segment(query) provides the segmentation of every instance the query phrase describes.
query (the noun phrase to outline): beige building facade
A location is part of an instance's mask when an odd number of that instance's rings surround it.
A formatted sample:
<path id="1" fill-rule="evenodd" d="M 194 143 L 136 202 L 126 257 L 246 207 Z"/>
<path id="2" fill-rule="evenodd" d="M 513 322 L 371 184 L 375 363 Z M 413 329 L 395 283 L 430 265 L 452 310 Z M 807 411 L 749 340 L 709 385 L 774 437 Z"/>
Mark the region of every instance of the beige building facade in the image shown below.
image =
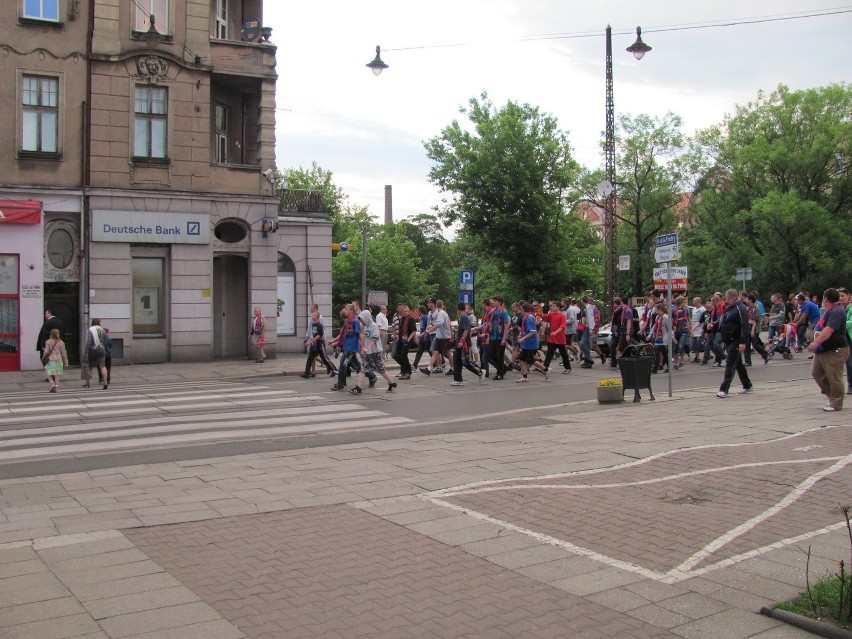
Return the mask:
<path id="1" fill-rule="evenodd" d="M 309 303 L 319 303 L 324 316 L 330 316 L 331 270 L 330 254 L 331 226 L 322 211 L 320 193 L 279 191 L 274 177 L 276 50 L 263 26 L 261 0 L 16 0 L 0 5 L 0 17 L 8 44 L 0 45 L 0 79 L 17 90 L 0 98 L 4 113 L 17 114 L 0 122 L 0 133 L 6 142 L 0 155 L 0 208 L 25 201 L 38 203 L 39 219 L 0 217 L 0 257 L 6 264 L 7 285 L 0 284 L 0 370 L 39 368 L 37 337 L 45 307 L 62 319 L 70 353 L 82 353 L 86 327 L 95 316 L 112 332 L 115 363 L 198 361 L 253 355 L 248 339 L 251 308 L 260 307 L 267 319 L 267 355 L 301 349 Z"/>

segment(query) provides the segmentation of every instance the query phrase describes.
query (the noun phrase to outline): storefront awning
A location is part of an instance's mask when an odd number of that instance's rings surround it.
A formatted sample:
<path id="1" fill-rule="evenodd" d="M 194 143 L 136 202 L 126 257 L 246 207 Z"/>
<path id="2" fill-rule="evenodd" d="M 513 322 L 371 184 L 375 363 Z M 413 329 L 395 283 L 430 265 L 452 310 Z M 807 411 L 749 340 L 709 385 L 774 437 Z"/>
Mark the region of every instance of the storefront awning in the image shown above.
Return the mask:
<path id="1" fill-rule="evenodd" d="M 0 200 L 0 224 L 5 223 L 28 224 L 40 224 L 41 220 L 42 204 L 40 201 L 28 200 Z"/>

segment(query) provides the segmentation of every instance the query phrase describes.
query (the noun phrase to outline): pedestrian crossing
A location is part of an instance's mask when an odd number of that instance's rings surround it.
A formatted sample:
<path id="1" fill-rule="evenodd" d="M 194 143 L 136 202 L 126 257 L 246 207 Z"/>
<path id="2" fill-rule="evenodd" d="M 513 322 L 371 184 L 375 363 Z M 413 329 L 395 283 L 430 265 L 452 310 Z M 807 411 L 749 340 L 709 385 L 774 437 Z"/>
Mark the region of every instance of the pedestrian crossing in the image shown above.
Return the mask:
<path id="1" fill-rule="evenodd" d="M 300 435 L 356 428 L 376 428 L 413 423 L 412 419 L 395 417 L 357 403 L 335 401 L 327 397 L 251 384 L 221 382 L 223 383 L 154 385 L 102 392 L 97 390 L 33 395 L 0 396 L 0 463 L 30 460 L 35 458 L 112 452 L 136 449 L 166 448 L 291 435 Z"/>

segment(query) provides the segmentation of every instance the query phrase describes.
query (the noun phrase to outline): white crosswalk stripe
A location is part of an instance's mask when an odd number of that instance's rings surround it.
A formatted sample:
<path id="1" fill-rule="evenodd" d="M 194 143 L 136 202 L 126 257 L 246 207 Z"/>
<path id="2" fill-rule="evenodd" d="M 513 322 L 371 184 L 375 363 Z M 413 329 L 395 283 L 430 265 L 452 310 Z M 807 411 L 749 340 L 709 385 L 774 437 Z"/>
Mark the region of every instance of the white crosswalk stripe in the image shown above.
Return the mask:
<path id="1" fill-rule="evenodd" d="M 352 429 L 356 426 L 374 428 L 413 423 L 410 419 L 393 417 L 356 403 L 336 402 L 319 395 L 301 395 L 291 391 L 246 384 L 221 383 L 176 391 L 172 385 L 98 394 L 92 391 L 46 398 L 42 396 L 0 397 L 0 461 L 21 461 L 40 457 L 180 446 Z"/>

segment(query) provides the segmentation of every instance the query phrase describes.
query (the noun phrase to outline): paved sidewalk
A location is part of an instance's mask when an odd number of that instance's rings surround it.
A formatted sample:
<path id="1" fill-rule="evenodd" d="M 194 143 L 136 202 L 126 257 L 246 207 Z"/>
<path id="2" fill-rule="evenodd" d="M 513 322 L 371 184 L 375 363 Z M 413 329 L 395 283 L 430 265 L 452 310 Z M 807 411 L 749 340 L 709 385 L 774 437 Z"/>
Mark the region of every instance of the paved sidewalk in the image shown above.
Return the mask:
<path id="1" fill-rule="evenodd" d="M 132 385 L 182 382 L 236 380 L 279 375 L 296 376 L 304 372 L 306 354 L 288 353 L 278 355 L 277 359 L 267 360 L 261 364 L 247 358 L 218 359 L 211 362 L 201 363 L 182 363 L 136 364 L 112 367 L 112 384 L 117 387 Z M 0 372 L 0 392 L 35 391 L 46 391 L 47 387 L 43 371 Z M 66 369 L 60 380 L 61 386 L 69 388 L 77 388 L 81 382 L 79 366 Z M 398 363 L 389 358 L 385 362 L 387 369 L 399 369 Z M 325 370 L 318 364 L 320 371 Z"/>
<path id="2" fill-rule="evenodd" d="M 761 607 L 798 594 L 804 586 L 805 550 L 811 546 L 811 577 L 835 570 L 851 549 L 836 506 L 852 500 L 852 412 L 824 413 L 812 380 L 765 384 L 750 395 L 716 399 L 715 388 L 678 392 L 674 397 L 579 412 L 570 407 L 538 426 L 119 468 L 0 482 L 0 637 L 272 638 L 289 637 L 690 637 L 782 639 L 811 636 L 756 613 Z M 281 372 L 282 362 L 229 362 L 118 367 L 115 377 L 128 384 L 242 378 Z M 0 374 L 0 391 L 44 389 L 37 371 L 11 383 Z"/>

